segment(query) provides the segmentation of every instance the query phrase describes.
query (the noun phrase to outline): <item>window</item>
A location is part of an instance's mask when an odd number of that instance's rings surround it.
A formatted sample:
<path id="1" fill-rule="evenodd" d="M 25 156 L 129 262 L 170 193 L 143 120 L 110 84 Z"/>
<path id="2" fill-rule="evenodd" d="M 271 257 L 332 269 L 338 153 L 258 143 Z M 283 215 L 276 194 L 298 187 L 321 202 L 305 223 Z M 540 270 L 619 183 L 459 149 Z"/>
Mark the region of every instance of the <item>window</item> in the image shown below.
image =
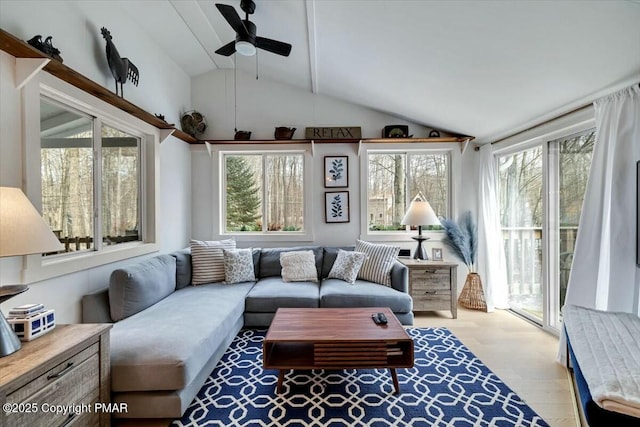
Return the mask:
<path id="1" fill-rule="evenodd" d="M 221 195 L 223 210 L 223 231 L 227 234 L 264 233 L 301 234 L 305 232 L 305 212 L 304 205 L 305 183 L 305 154 L 301 152 L 284 152 L 270 153 L 245 152 L 241 153 L 222 153 L 222 162 L 224 174 Z"/>
<path id="2" fill-rule="evenodd" d="M 39 79 L 31 80 L 23 89 L 23 110 L 30 112 L 24 116 L 24 167 L 26 179 L 25 192 L 62 243 L 64 249 L 58 253 L 26 256 L 22 277 L 23 283 L 29 283 L 84 270 L 157 251 L 158 225 L 157 221 L 159 177 L 159 130 L 121 110 L 67 84 L 46 73 L 42 73 Z M 41 141 L 34 145 L 29 141 Z"/>
<path id="3" fill-rule="evenodd" d="M 561 308 L 564 302 L 585 191 L 590 168 L 595 134 L 593 128 L 580 133 L 534 144 L 529 148 L 516 152 L 498 156 L 500 187 L 500 213 L 506 260 L 510 307 L 515 311 L 543 325 L 558 330 L 561 319 Z"/>
<path id="4" fill-rule="evenodd" d="M 107 246 L 142 240 L 139 232 L 141 183 L 139 173 L 141 160 L 140 139 L 114 127 L 102 124 L 100 120 L 65 107 L 43 97 L 41 101 L 41 175 L 42 213 L 45 220 L 64 245 L 64 252 L 95 251 Z M 97 127 L 100 131 L 99 137 L 94 137 L 93 129 Z"/>
<path id="5" fill-rule="evenodd" d="M 384 232 L 406 230 L 406 226 L 400 224 L 412 199 L 419 193 L 425 196 L 439 217 L 448 217 L 451 209 L 450 196 L 450 154 L 441 152 L 412 151 L 392 152 L 382 152 L 370 150 L 367 156 L 367 212 L 366 217 L 368 221 L 367 229 L 368 233 Z"/>

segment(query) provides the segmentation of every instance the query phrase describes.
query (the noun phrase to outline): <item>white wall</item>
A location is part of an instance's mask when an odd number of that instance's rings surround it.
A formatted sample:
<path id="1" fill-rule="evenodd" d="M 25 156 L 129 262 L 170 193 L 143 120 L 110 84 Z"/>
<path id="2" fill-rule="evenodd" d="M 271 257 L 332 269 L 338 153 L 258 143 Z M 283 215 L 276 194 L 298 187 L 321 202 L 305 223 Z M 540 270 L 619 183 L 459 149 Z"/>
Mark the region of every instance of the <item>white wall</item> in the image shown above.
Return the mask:
<path id="1" fill-rule="evenodd" d="M 105 26 L 109 29 L 122 56 L 128 56 L 140 70 L 140 85 L 136 87 L 129 83 L 124 86 L 125 99 L 152 113 L 164 114 L 168 122 L 178 122 L 179 113 L 190 107 L 190 78 L 170 59 L 163 54 L 155 42 L 136 30 L 136 24 L 124 14 L 120 13 L 106 1 L 42 1 L 36 2 L 1 0 L 0 5 L 0 27 L 21 39 L 27 40 L 36 34 L 53 35 L 53 43 L 59 49 L 66 65 L 113 91 L 113 80 L 106 61 L 104 40 L 100 34 L 100 27 Z M 191 233 L 191 157 L 188 144 L 170 136 L 160 147 L 159 231 L 158 242 L 163 253 L 186 246 Z M 115 263 L 31 284 L 29 291 L 11 299 L 0 307 L 4 311 L 17 305 L 33 302 L 40 302 L 55 310 L 58 323 L 80 322 L 81 317 L 80 302 L 82 295 L 107 286 L 110 273 L 120 266 L 138 261 L 134 258 L 119 263 Z M 14 58 L 0 51 L 0 185 L 21 187 L 23 178 L 21 93 L 14 88 Z M 19 283 L 22 257 L 0 258 L 0 283 L 4 285 Z"/>
<path id="2" fill-rule="evenodd" d="M 255 80 L 255 76 L 238 71 L 237 92 L 237 116 L 234 107 L 234 71 L 219 70 L 203 74 L 192 80 L 192 99 L 194 108 L 204 114 L 209 126 L 202 139 L 234 139 L 234 116 L 237 117 L 237 129 L 252 131 L 252 139 L 273 139 L 274 128 L 278 126 L 289 126 L 297 128 L 294 138 L 304 138 L 304 128 L 312 126 L 361 126 L 363 138 L 380 137 L 383 126 L 394 124 L 408 124 L 410 133 L 417 137 L 426 137 L 431 129 L 409 122 L 400 118 L 324 96 L 316 95 L 300 89 L 264 79 Z M 357 143 L 316 143 L 313 161 L 312 206 L 314 213 L 313 226 L 314 242 L 284 242 L 252 243 L 253 246 L 291 246 L 305 244 L 330 245 L 352 245 L 361 237 L 360 204 L 360 162 Z M 214 210 L 218 209 L 219 191 L 212 182 L 217 171 L 205 148 L 201 146 L 192 146 L 192 229 L 194 238 L 203 240 L 216 239 L 220 237 L 212 221 Z M 350 223 L 330 224 L 324 223 L 324 191 L 332 191 L 323 187 L 323 158 L 328 155 L 347 155 L 349 159 L 349 175 Z M 470 147 L 461 158 L 456 159 L 457 168 L 453 173 L 453 181 L 457 191 L 457 197 L 454 203 L 457 211 L 468 210 L 476 211 L 476 195 L 477 168 L 474 163 L 479 154 Z M 444 247 L 440 240 L 432 239 L 423 244 L 430 255 L 432 247 Z M 413 251 L 416 244 L 408 235 L 405 241 L 394 243 Z M 461 263 L 458 272 L 460 292 L 466 274 L 466 267 Z M 446 260 L 456 260 L 445 247 L 444 256 Z M 459 144 L 453 144 L 455 153 L 459 153 Z M 418 148 L 418 144 L 412 144 L 412 148 Z M 244 242 L 238 246 L 248 246 Z M 424 144 L 429 148 L 436 146 Z"/>

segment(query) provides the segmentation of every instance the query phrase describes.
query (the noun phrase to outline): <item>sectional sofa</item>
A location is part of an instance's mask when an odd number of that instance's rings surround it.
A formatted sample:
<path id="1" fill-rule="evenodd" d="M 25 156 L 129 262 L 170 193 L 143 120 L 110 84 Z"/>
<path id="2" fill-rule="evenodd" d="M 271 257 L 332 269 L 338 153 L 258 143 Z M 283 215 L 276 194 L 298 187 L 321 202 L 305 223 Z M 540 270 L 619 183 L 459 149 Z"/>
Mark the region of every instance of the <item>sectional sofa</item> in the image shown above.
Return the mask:
<path id="1" fill-rule="evenodd" d="M 190 250 L 183 250 L 167 255 L 160 255 L 112 272 L 109 288 L 83 297 L 83 323 L 114 323 L 111 333 L 112 402 L 127 403 L 128 413 L 113 415 L 122 418 L 178 418 L 183 414 L 238 332 L 244 327 L 268 327 L 278 307 L 389 307 L 404 325 L 413 324 L 412 300 L 408 292 L 408 270 L 402 263 L 394 262 L 390 274 L 390 287 L 358 279 L 354 284 L 328 277 L 340 248 L 312 246 L 308 247 L 253 249 L 253 264 L 256 280 L 237 284 L 214 283 L 192 286 L 192 262 Z M 280 254 L 286 251 L 313 251 L 319 282 L 284 282 L 281 277 Z"/>

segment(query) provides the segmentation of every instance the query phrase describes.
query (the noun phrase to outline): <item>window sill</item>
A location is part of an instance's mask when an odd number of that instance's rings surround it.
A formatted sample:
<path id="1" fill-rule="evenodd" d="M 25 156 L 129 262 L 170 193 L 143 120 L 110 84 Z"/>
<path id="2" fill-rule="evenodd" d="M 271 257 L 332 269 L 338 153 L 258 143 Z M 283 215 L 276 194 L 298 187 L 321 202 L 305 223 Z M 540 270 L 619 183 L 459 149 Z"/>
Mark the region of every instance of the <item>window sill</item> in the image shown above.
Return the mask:
<path id="1" fill-rule="evenodd" d="M 244 243 L 249 242 L 314 242 L 314 237 L 312 233 L 281 233 L 273 232 L 271 233 L 224 233 L 220 235 L 220 238 L 234 238 L 238 242 Z"/>
<path id="2" fill-rule="evenodd" d="M 361 234 L 360 239 L 362 240 L 374 242 L 416 242 L 411 238 L 418 235 L 417 231 L 413 232 L 377 232 Z M 423 237 L 432 242 L 442 242 L 444 235 L 442 231 L 423 231 Z"/>
<path id="3" fill-rule="evenodd" d="M 45 260 L 40 254 L 27 256 L 27 266 L 22 273 L 22 283 L 26 284 L 40 281 L 93 268 L 107 264 L 156 252 L 160 249 L 156 243 L 133 242 L 114 246 L 111 248 L 107 248 L 99 252 L 93 251 L 88 251 L 78 255 L 62 256 Z"/>

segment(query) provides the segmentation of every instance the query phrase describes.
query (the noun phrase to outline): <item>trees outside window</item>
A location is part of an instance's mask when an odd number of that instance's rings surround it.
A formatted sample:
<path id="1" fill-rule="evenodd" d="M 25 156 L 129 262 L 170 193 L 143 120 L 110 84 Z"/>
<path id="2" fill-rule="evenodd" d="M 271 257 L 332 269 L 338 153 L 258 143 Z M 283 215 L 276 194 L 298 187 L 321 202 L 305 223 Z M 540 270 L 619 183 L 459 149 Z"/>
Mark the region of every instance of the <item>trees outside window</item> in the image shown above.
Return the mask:
<path id="1" fill-rule="evenodd" d="M 101 123 L 98 119 L 62 106 L 53 101 L 41 99 L 41 179 L 42 213 L 45 220 L 64 245 L 64 253 L 87 250 L 98 250 L 102 247 L 141 239 L 140 226 L 140 199 L 141 195 L 140 168 L 140 138 Z M 97 123 L 100 135 L 93 135 Z M 96 208 L 100 207 L 99 216 Z"/>
<path id="2" fill-rule="evenodd" d="M 405 214 L 411 200 L 419 193 L 425 196 L 438 216 L 443 217 L 448 217 L 450 208 L 450 156 L 446 153 L 414 152 L 376 152 L 370 151 L 368 155 L 367 194 L 367 215 L 369 232 L 406 230 L 406 226 L 400 223 Z"/>
<path id="3" fill-rule="evenodd" d="M 259 232 L 300 232 L 304 230 L 304 155 L 297 153 L 273 153 L 227 154 L 223 153 L 225 176 L 223 197 L 225 233 Z"/>

